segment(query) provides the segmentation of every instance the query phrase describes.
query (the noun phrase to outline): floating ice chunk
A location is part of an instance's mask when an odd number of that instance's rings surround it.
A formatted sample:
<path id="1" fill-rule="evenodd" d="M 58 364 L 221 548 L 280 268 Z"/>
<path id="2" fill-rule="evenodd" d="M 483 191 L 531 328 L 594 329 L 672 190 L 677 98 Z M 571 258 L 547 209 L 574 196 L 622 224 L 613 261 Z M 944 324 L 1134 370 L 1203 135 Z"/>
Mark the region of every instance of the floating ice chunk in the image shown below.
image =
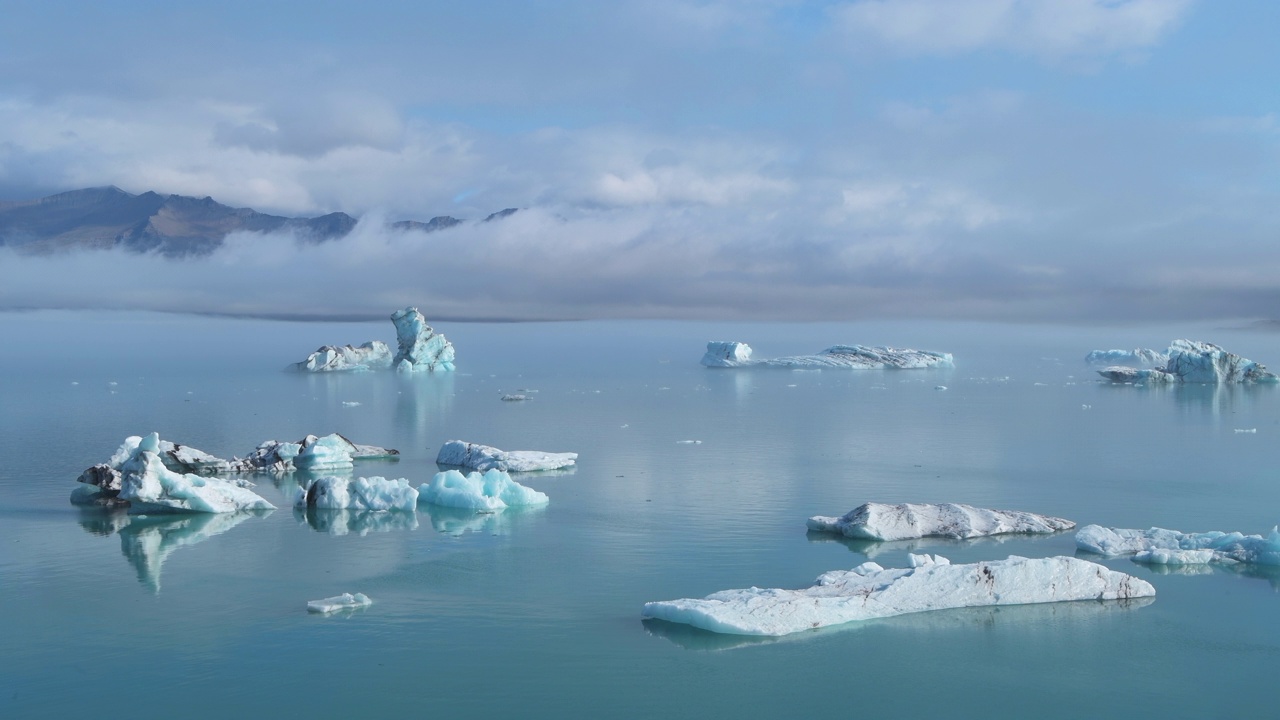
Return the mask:
<path id="1" fill-rule="evenodd" d="M 935 385 L 935 390 L 941 391 L 945 391 L 948 390 L 948 387 L 944 385 L 937 385 L 936 387 Z"/>
<path id="2" fill-rule="evenodd" d="M 455 354 L 453 347 L 443 335 L 438 334 L 427 324 L 423 315 L 415 307 L 408 307 L 392 314 L 391 319 L 397 330 L 398 351 L 392 361 L 392 366 L 399 372 L 453 371 Z"/>
<path id="3" fill-rule="evenodd" d="M 685 440 L 680 440 L 676 441 L 676 444 L 682 444 L 691 445 L 702 444 L 702 440 L 690 439 Z"/>
<path id="4" fill-rule="evenodd" d="M 508 507 L 546 504 L 550 501 L 546 495 L 513 481 L 507 473 L 496 469 L 491 469 L 482 474 L 475 472 L 464 475 L 455 469 L 436 474 L 432 481 L 419 487 L 419 499 L 430 504 L 471 509 L 484 512 L 499 511 Z"/>
<path id="5" fill-rule="evenodd" d="M 345 407 L 354 407 L 362 405 L 357 401 L 343 401 L 342 404 Z"/>
<path id="6" fill-rule="evenodd" d="M 290 369 L 305 372 L 358 372 L 391 368 L 392 354 L 388 345 L 380 341 L 371 341 L 356 347 L 351 345 L 337 346 L 325 345 L 309 355 L 305 360 L 291 365 Z"/>
<path id="7" fill-rule="evenodd" d="M 872 562 L 850 571 L 831 571 L 820 576 L 812 587 L 798 590 L 753 588 L 718 592 L 701 599 L 685 599 L 646 603 L 642 613 L 646 617 L 681 623 L 720 633 L 776 636 L 855 621 L 950 608 L 1040 603 L 1080 600 L 1112 600 L 1154 596 L 1155 590 L 1148 582 L 1072 556 L 1032 559 L 1011 556 L 1007 560 L 956 565 L 947 564 L 936 558 L 912 568 L 883 570 Z"/>
<path id="8" fill-rule="evenodd" d="M 449 440 L 441 447 L 436 460 L 438 464 L 466 467 L 481 471 L 496 469 L 508 472 L 527 472 L 559 469 L 575 465 L 578 453 L 550 453 L 538 451 L 505 451 L 489 446 L 457 440 Z"/>
<path id="9" fill-rule="evenodd" d="M 121 481 L 120 499 L 129 501 L 134 509 L 219 513 L 245 510 L 274 509 L 273 505 L 249 490 L 224 480 L 174 472 L 165 466 L 160 457 L 160 443 L 157 433 L 152 433 L 141 441 L 127 460 L 120 465 Z"/>
<path id="10" fill-rule="evenodd" d="M 1257 434 L 1257 428 L 1243 429 L 1236 428 L 1238 429 L 1234 429 L 1234 433 L 1241 434 Z"/>
<path id="11" fill-rule="evenodd" d="M 750 360 L 751 348 L 743 343 L 717 341 L 708 343 L 707 350 L 702 360 L 702 364 L 709 367 L 746 367 L 751 366 L 784 367 L 794 369 L 848 368 L 857 369 L 897 368 L 901 369 L 922 368 L 950 368 L 955 367 L 951 353 L 944 353 L 887 347 L 871 347 L 860 345 L 839 345 L 830 347 L 814 355 L 784 357 L 764 360 Z"/>
<path id="12" fill-rule="evenodd" d="M 1156 551 L 1184 551 L 1205 550 L 1213 552 L 1210 561 L 1224 563 L 1250 563 L 1264 565 L 1280 565 L 1280 531 L 1274 528 L 1267 537 L 1215 531 L 1200 533 L 1186 533 L 1160 528 L 1152 528 L 1148 530 L 1109 528 L 1090 524 L 1080 529 L 1076 536 L 1077 546 L 1082 550 L 1108 556 L 1135 555 L 1145 553 L 1144 562 L 1159 562 L 1161 557 L 1181 557 L 1173 553 L 1167 556 L 1152 553 Z"/>
<path id="13" fill-rule="evenodd" d="M 1085 358 L 1086 363 L 1096 365 L 1142 367 L 1150 367 L 1163 366 L 1167 364 L 1169 357 L 1168 353 L 1146 348 L 1137 348 L 1132 350 L 1113 349 L 1109 350 L 1095 350 L 1089 353 Z"/>
<path id="14" fill-rule="evenodd" d="M 708 367 L 736 367 L 753 363 L 751 359 L 752 349 L 746 343 L 721 341 L 708 342 L 706 352 L 701 360 L 701 364 Z"/>
<path id="15" fill-rule="evenodd" d="M 372 602 L 370 598 L 362 593 L 344 593 L 341 595 L 307 602 L 307 610 L 312 613 L 327 614 L 342 610 L 357 609 L 370 606 Z"/>
<path id="16" fill-rule="evenodd" d="M 321 471 L 349 469 L 353 467 L 352 443 L 340 435 L 335 433 L 322 437 L 308 435 L 300 445 L 300 450 L 292 460 L 296 469 L 307 471 Z"/>
<path id="17" fill-rule="evenodd" d="M 523 394 L 503 394 L 500 399 L 506 402 L 517 402 L 529 400 L 527 396 Z"/>
<path id="18" fill-rule="evenodd" d="M 419 493 L 403 478 L 391 480 L 378 476 L 366 478 L 362 477 L 353 479 L 333 476 L 326 476 L 309 481 L 296 492 L 293 505 L 299 508 L 313 507 L 325 509 L 343 509 L 381 511 L 394 510 L 415 511 Z"/>
<path id="19" fill-rule="evenodd" d="M 1182 383 L 1274 383 L 1280 380 L 1275 374 L 1268 371 L 1263 365 L 1226 351 L 1211 343 L 1180 339 L 1173 342 L 1168 349 L 1168 359 L 1163 368 L 1139 370 L 1116 366 L 1097 371 L 1105 378 L 1115 382 Z"/>
<path id="20" fill-rule="evenodd" d="M 808 519 L 808 528 L 813 531 L 839 533 L 847 537 L 883 541 L 936 537 L 963 539 L 1009 533 L 1050 533 L 1075 527 L 1075 523 L 1065 519 L 1025 512 L 994 510 L 959 504 L 889 504 L 872 502 L 863 504 L 840 518 L 817 516 Z"/>

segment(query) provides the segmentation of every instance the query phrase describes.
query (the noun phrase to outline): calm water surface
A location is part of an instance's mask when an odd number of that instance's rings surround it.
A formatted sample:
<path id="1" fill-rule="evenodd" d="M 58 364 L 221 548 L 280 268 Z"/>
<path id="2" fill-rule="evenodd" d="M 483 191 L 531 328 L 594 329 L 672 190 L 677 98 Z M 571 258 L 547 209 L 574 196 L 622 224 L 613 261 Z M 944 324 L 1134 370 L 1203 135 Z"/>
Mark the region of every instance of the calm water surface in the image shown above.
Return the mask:
<path id="1" fill-rule="evenodd" d="M 1280 364 L 1280 335 L 1239 329 L 1191 326 L 1079 328 L 926 323 L 776 324 L 657 323 L 436 324 L 457 346 L 459 373 L 438 376 L 298 375 L 280 370 L 321 344 L 395 339 L 391 322 L 309 324 L 153 315 L 42 312 L 0 315 L 0 497 L 0 717 L 393 716 L 793 717 L 802 714 L 1075 718 L 1086 716 L 1244 717 L 1270 715 L 1272 676 L 1280 660 L 1280 573 L 1221 569 L 1163 575 L 1123 559 L 1105 563 L 1153 582 L 1157 598 L 1134 604 L 1080 603 L 928 613 L 766 640 L 723 636 L 639 619 L 642 603 L 748 586 L 801 587 L 825 571 L 875 561 L 901 567 L 910 551 L 943 553 L 954 561 L 1074 554 L 1073 535 L 993 541 L 860 544 L 806 535 L 807 516 L 841 514 L 866 501 L 958 502 L 1039 512 L 1113 526 L 1266 532 L 1280 519 L 1275 439 L 1280 432 L 1280 388 L 1140 388 L 1100 384 L 1080 359 L 1093 348 L 1163 347 L 1176 336 L 1208 340 L 1265 363 Z M 83 468 L 108 458 L 125 436 L 150 432 L 223 456 L 243 455 L 263 440 L 340 432 L 357 442 L 399 448 L 400 461 L 357 465 L 357 473 L 428 481 L 440 443 L 453 437 L 513 449 L 579 452 L 575 471 L 517 477 L 552 498 L 547 508 L 483 517 L 422 506 L 416 516 L 299 513 L 288 506 L 294 480 L 259 477 L 256 490 L 280 508 L 266 515 L 142 517 L 81 511 L 66 500 Z M 697 365 L 706 340 L 748 341 L 760 357 L 808 353 L 836 343 L 889 344 L 955 352 L 955 371 L 716 371 Z M 343 592 L 366 592 L 376 603 L 365 611 L 326 617 L 306 614 L 305 602 Z M 527 403 L 500 402 L 512 392 L 526 392 Z"/>

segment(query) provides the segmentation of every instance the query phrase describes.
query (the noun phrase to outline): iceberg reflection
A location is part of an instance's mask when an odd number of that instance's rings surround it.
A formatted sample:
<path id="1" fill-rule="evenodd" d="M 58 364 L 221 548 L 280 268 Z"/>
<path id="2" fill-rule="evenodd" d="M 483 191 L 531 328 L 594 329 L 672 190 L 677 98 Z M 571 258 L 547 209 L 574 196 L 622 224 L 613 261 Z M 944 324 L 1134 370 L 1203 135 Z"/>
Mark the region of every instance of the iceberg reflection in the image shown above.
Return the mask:
<path id="1" fill-rule="evenodd" d="M 234 513 L 128 516 L 129 522 L 118 529 L 123 554 L 134 567 L 141 582 L 158 594 L 160 588 L 160 577 L 162 566 L 172 552 L 178 548 L 199 543 L 227 531 L 252 517 L 260 517 L 270 514 L 270 510 L 261 512 L 242 512 Z"/>
<path id="2" fill-rule="evenodd" d="M 391 510 L 376 511 L 372 510 L 328 509 L 311 506 L 304 508 L 294 508 L 294 516 L 300 524 L 304 523 L 316 531 L 336 536 L 355 534 L 362 536 L 372 532 L 411 531 L 418 527 L 417 515 L 414 511 Z"/>
<path id="3" fill-rule="evenodd" d="M 421 504 L 420 509 L 425 510 L 429 517 L 434 530 L 445 535 L 459 536 L 469 532 L 484 533 L 492 535 L 505 535 L 524 518 L 539 515 L 545 506 L 519 507 L 494 512 L 480 512 L 467 508 L 459 508 L 428 504 Z"/>

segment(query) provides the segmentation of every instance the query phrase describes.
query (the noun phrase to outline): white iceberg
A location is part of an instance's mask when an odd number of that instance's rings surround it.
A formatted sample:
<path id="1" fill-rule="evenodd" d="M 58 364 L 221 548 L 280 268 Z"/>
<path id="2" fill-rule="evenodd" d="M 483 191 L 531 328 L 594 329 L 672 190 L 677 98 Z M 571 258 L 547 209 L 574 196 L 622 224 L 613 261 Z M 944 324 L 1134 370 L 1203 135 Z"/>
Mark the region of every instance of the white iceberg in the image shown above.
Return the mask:
<path id="1" fill-rule="evenodd" d="M 701 361 L 702 365 L 709 367 L 737 367 L 752 364 L 751 356 L 752 350 L 746 343 L 723 341 L 708 342 L 706 351 Z"/>
<path id="2" fill-rule="evenodd" d="M 129 501 L 134 510 L 145 510 L 221 513 L 247 510 L 274 509 L 273 505 L 244 487 L 224 480 L 174 472 L 168 469 L 161 460 L 159 434 L 153 433 L 141 440 L 128 458 L 120 465 L 121 483 L 119 498 Z"/>
<path id="3" fill-rule="evenodd" d="M 403 372 L 432 371 L 454 371 L 454 348 L 443 335 L 436 334 L 416 307 L 408 307 L 392 314 L 391 319 L 397 331 L 397 352 L 393 355 L 389 346 L 381 341 L 371 341 L 358 346 L 323 346 L 300 362 L 289 365 L 290 369 L 305 372 L 344 372 L 392 369 Z"/>
<path id="4" fill-rule="evenodd" d="M 409 307 L 392 314 L 391 319 L 397 330 L 398 351 L 392 361 L 392 366 L 399 372 L 446 371 L 454 371 L 454 348 L 443 335 L 436 334 L 426 322 L 424 316 L 415 308 Z"/>
<path id="5" fill-rule="evenodd" d="M 524 472 L 554 470 L 572 466 L 576 464 L 577 453 L 550 453 L 538 451 L 505 451 L 489 446 L 457 440 L 449 440 L 441 447 L 436 460 L 438 464 L 466 467 L 483 472 L 492 469 L 508 472 Z"/>
<path id="6" fill-rule="evenodd" d="M 1116 366 L 1097 371 L 1101 376 L 1114 382 L 1123 382 L 1159 384 L 1174 383 L 1276 383 L 1280 378 L 1260 364 L 1237 355 L 1227 352 L 1218 346 L 1210 343 L 1180 339 L 1171 343 L 1168 352 L 1168 359 L 1163 368 L 1139 369 Z"/>
<path id="7" fill-rule="evenodd" d="M 300 508 L 342 509 L 380 511 L 397 510 L 415 512 L 419 493 L 403 478 L 392 480 L 377 476 L 367 478 L 361 477 L 355 479 L 331 476 L 326 476 L 309 481 L 296 492 L 293 506 Z"/>
<path id="8" fill-rule="evenodd" d="M 833 571 L 821 575 L 813 586 L 799 590 L 750 588 L 717 592 L 702 599 L 685 599 L 645 603 L 643 616 L 690 625 L 707 630 L 728 634 L 778 636 L 826 626 L 918 612 L 967 607 L 1013 605 L 1082 600 L 1114 600 L 1154 596 L 1155 590 L 1148 582 L 1072 556 L 1031 559 L 1012 556 L 1005 560 L 957 565 L 948 564 L 943 557 L 912 556 L 912 568 L 886 569 L 871 561 L 849 571 Z"/>
<path id="9" fill-rule="evenodd" d="M 306 607 L 310 613 L 327 614 L 342 610 L 358 609 L 369 606 L 373 603 L 370 598 L 362 593 L 345 593 L 341 595 L 308 602 Z"/>
<path id="10" fill-rule="evenodd" d="M 751 360 L 751 348 L 744 343 L 719 341 L 708 342 L 706 351 L 701 362 L 706 367 L 783 367 L 795 369 L 820 369 L 827 368 L 872 369 L 893 368 L 902 369 L 937 368 L 954 368 L 953 356 L 948 353 L 886 347 L 871 347 L 860 345 L 839 345 L 830 347 L 814 355 L 793 356 L 761 360 Z"/>
<path id="11" fill-rule="evenodd" d="M 474 472 L 465 475 L 454 469 L 436 474 L 430 483 L 422 484 L 419 488 L 419 499 L 427 503 L 450 507 L 467 508 L 483 512 L 496 512 L 508 507 L 542 505 L 550 502 L 547 495 L 517 483 L 504 471 L 492 469 L 482 473 Z"/>
<path id="12" fill-rule="evenodd" d="M 1280 566 L 1280 530 L 1273 529 L 1268 536 L 1216 531 L 1200 533 L 1187 533 L 1154 527 L 1148 530 L 1108 528 L 1097 525 L 1087 525 L 1076 534 L 1076 544 L 1082 550 L 1106 556 L 1133 555 L 1135 561 L 1153 564 L 1190 564 L 1198 562 L 1244 563 Z"/>
<path id="13" fill-rule="evenodd" d="M 324 345 L 303 360 L 289 367 L 302 372 L 357 372 L 390 368 L 393 356 L 388 345 L 380 341 L 371 341 L 358 346 L 347 345 L 341 346 Z"/>
<path id="14" fill-rule="evenodd" d="M 863 504 L 841 517 L 814 516 L 807 521 L 809 530 L 842 534 L 847 537 L 880 541 L 890 541 L 931 537 L 963 539 L 1010 533 L 1051 533 L 1075 527 L 1075 523 L 1065 519 L 1026 512 L 995 510 L 960 504 L 889 504 L 872 502 Z"/>
<path id="15" fill-rule="evenodd" d="M 373 459 L 398 459 L 399 451 L 392 449 L 354 443 L 338 432 L 322 437 L 309 435 L 296 443 L 266 440 L 242 460 L 237 460 L 238 465 L 245 468 L 240 472 L 259 471 L 282 473 L 298 470 L 317 471 L 351 469 L 354 460 Z"/>
<path id="16" fill-rule="evenodd" d="M 1115 349 L 1091 351 L 1085 358 L 1086 363 L 1094 365 L 1140 367 L 1144 368 L 1167 365 L 1169 357 L 1168 352 L 1145 348 L 1136 348 L 1132 350 Z"/>

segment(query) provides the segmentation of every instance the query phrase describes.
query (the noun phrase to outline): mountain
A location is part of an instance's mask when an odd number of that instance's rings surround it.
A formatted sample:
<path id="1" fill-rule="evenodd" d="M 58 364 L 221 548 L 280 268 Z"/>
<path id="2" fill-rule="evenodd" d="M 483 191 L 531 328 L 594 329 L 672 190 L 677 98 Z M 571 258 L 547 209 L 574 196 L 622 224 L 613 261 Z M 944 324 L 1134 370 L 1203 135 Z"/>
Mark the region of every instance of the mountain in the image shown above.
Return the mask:
<path id="1" fill-rule="evenodd" d="M 355 227 L 357 220 L 341 211 L 313 218 L 294 218 L 264 214 L 248 208 L 232 208 L 211 199 L 149 192 L 135 195 L 113 186 L 70 191 L 35 200 L 0 202 L 0 245 L 37 253 L 68 249 L 123 247 L 138 252 L 157 252 L 168 256 L 205 255 L 220 246 L 226 235 L 239 231 L 260 232 L 291 231 L 304 240 L 317 243 L 342 238 Z M 432 232 L 448 229 L 465 221 L 447 216 L 437 216 L 426 222 L 407 220 L 391 224 L 393 229 Z M 488 216 L 484 222 L 509 216 L 517 210 L 507 209 Z"/>

